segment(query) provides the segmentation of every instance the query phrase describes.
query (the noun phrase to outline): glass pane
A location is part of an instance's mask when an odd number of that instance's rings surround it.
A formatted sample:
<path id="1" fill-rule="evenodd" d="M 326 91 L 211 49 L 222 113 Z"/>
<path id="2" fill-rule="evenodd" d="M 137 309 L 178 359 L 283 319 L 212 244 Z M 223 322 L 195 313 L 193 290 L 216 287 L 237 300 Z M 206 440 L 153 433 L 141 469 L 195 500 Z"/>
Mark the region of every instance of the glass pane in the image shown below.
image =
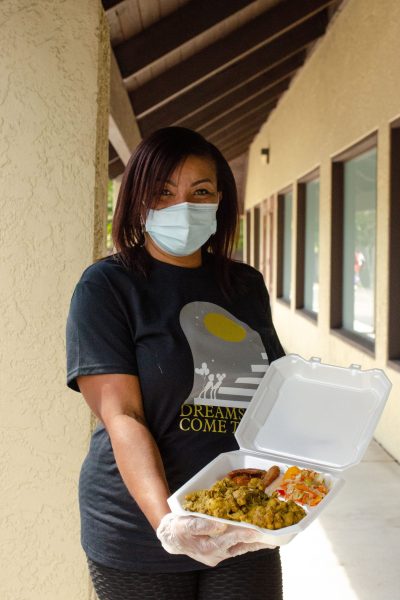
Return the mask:
<path id="1" fill-rule="evenodd" d="M 314 313 L 318 313 L 318 292 L 319 276 L 318 269 L 319 247 L 319 180 L 314 180 L 306 183 L 305 230 L 305 270 L 304 293 L 304 308 Z"/>
<path id="2" fill-rule="evenodd" d="M 376 148 L 348 161 L 344 165 L 344 235 L 343 290 L 343 327 L 370 340 L 375 340 L 375 290 L 376 220 Z"/>
<path id="3" fill-rule="evenodd" d="M 284 237 L 283 252 L 283 298 L 290 301 L 291 297 L 291 257 L 292 235 L 292 191 L 283 196 L 284 208 L 284 229 L 283 233 Z"/>

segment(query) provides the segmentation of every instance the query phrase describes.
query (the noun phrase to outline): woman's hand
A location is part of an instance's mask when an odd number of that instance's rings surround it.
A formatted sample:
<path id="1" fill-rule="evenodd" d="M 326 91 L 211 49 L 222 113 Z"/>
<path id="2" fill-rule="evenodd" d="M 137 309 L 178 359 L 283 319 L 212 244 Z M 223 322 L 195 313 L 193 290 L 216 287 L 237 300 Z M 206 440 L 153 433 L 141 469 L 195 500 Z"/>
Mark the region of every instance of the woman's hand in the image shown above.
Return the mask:
<path id="1" fill-rule="evenodd" d="M 166 551 L 172 554 L 185 554 L 198 561 L 209 566 L 215 566 L 222 560 L 248 552 L 266 548 L 272 549 L 276 547 L 263 543 L 258 532 L 249 528 L 228 525 L 200 517 L 182 516 L 167 513 L 161 520 L 156 532 L 158 537 Z"/>

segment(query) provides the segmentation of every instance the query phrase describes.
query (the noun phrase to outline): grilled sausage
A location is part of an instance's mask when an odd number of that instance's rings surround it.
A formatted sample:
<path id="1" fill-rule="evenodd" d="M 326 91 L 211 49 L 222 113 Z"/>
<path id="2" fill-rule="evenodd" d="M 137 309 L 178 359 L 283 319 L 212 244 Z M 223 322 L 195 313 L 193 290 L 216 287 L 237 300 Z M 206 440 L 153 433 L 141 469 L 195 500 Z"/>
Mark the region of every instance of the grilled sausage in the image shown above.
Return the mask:
<path id="1" fill-rule="evenodd" d="M 262 479 L 264 486 L 267 487 L 280 475 L 280 470 L 278 466 L 274 465 L 268 471 L 252 468 L 246 468 L 233 470 L 228 473 L 227 477 L 233 480 L 235 484 L 242 485 L 247 485 L 251 478 L 258 478 Z"/>
<path id="2" fill-rule="evenodd" d="M 230 471 L 226 476 L 232 479 L 235 477 L 241 476 L 256 477 L 261 477 L 265 474 L 265 470 L 263 470 L 252 468 L 245 468 L 241 469 L 238 469 Z"/>
<path id="3" fill-rule="evenodd" d="M 263 483 L 267 488 L 280 474 L 280 470 L 278 466 L 274 465 L 268 471 L 264 472 L 264 474 L 262 477 Z"/>

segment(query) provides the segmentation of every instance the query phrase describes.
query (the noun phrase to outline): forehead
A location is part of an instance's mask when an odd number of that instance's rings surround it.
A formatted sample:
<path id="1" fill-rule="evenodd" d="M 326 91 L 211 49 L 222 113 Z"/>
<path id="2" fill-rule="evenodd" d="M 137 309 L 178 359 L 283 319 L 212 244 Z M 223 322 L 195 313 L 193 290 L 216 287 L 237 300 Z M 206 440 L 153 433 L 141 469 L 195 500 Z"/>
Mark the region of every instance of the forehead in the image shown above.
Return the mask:
<path id="1" fill-rule="evenodd" d="M 211 158 L 192 155 L 189 155 L 173 170 L 170 176 L 170 179 L 175 182 L 181 179 L 193 179 L 208 178 L 215 182 L 216 182 L 217 176 L 215 164 Z"/>

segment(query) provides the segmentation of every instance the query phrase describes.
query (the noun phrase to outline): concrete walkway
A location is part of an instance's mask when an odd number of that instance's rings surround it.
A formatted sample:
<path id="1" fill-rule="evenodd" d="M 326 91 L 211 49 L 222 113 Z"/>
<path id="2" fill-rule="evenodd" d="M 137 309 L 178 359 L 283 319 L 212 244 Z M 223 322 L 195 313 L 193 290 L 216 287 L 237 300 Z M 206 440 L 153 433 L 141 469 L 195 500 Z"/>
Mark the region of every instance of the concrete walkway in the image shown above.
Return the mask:
<path id="1" fill-rule="evenodd" d="M 284 584 L 284 600 L 400 600 L 400 466 L 374 440 L 370 445 L 362 463 L 344 473 L 346 483 L 319 518 L 281 550 Z"/>

